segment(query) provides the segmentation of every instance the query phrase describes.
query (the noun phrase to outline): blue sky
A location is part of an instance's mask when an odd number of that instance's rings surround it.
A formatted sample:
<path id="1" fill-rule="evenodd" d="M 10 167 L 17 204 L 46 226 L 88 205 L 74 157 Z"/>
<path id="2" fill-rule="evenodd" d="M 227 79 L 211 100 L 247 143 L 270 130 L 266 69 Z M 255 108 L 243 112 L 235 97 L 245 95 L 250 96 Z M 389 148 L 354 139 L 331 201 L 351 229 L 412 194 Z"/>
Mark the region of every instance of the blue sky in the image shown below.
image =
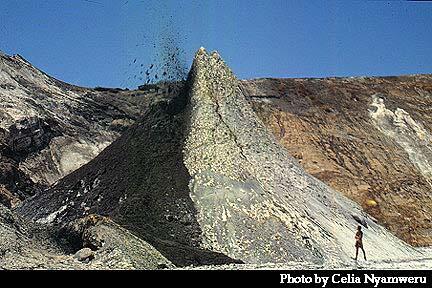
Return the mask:
<path id="1" fill-rule="evenodd" d="M 83 86 L 135 87 L 143 82 L 139 78 L 144 68 L 160 60 L 161 43 L 168 39 L 180 47 L 182 59 L 188 67 L 196 50 L 202 45 L 209 50 L 218 50 L 239 78 L 276 77 L 312 77 L 413 74 L 422 73 L 432 73 L 432 2 L 366 1 L 250 1 L 233 0 L 223 1 L 189 0 L 185 1 L 91 0 L 2 0 L 0 6 L 0 50 L 10 54 L 19 53 L 39 68 L 51 75 L 67 82 Z"/>

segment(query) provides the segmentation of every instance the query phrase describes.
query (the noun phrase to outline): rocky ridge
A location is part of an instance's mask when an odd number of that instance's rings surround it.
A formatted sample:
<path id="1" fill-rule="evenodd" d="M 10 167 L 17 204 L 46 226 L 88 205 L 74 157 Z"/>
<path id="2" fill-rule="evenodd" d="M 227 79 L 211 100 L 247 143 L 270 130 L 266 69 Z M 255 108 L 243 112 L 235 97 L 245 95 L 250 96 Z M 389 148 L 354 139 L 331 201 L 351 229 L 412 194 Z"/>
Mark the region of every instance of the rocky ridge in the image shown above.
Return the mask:
<path id="1" fill-rule="evenodd" d="M 29 222 L 0 204 L 0 269 L 78 269 L 83 270 L 92 269 L 161 269 L 174 267 L 171 263 L 149 244 L 108 219 L 93 214 L 62 226 L 47 226 Z"/>

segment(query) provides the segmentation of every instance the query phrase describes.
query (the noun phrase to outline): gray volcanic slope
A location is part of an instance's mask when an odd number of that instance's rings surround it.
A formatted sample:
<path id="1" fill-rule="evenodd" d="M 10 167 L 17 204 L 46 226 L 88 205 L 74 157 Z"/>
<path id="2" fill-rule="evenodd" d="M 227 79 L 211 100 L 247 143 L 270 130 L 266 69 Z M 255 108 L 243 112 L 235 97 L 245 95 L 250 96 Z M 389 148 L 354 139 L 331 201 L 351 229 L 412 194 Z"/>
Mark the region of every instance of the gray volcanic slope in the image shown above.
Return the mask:
<path id="1" fill-rule="evenodd" d="M 149 102 L 167 95 L 144 91 L 129 91 L 118 89 L 92 89 L 73 86 L 52 78 L 34 67 L 19 55 L 9 56 L 0 53 L 0 202 L 12 208 L 22 200 L 70 173 L 92 159 L 111 143 L 140 116 L 142 109 L 147 107 Z"/>
<path id="2" fill-rule="evenodd" d="M 300 261 L 307 263 L 332 265 L 349 261 L 353 251 L 353 232 L 358 224 L 356 217 L 365 227 L 365 248 L 374 260 L 419 258 L 431 257 L 429 252 L 415 249 L 401 241 L 375 222 L 356 204 L 308 174 L 275 139 L 255 114 L 241 91 L 239 82 L 217 53 L 208 54 L 201 48 L 196 55 L 184 91 L 170 100 L 155 101 L 137 123 L 86 165 L 60 180 L 53 188 L 24 202 L 18 211 L 37 222 L 50 224 L 65 223 L 92 213 L 108 216 L 152 245 L 173 263 L 178 265 L 238 262 L 254 263 Z"/>

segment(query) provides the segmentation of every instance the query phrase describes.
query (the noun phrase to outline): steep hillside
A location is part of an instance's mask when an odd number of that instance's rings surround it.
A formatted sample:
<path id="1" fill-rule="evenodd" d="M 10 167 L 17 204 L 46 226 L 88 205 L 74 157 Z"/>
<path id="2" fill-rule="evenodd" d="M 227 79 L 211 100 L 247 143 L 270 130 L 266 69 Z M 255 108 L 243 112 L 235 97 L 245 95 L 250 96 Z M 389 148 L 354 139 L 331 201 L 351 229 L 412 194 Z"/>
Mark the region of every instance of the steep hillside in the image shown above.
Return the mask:
<path id="1" fill-rule="evenodd" d="M 90 162 L 63 178 L 51 188 L 26 201 L 16 210 L 36 222 L 50 224 L 68 223 L 91 213 L 107 216 L 151 244 L 175 265 L 217 264 L 235 262 L 255 263 L 301 261 L 306 264 L 332 265 L 350 262 L 353 251 L 353 233 L 359 223 L 365 227 L 365 249 L 374 261 L 420 259 L 431 256 L 428 251 L 414 248 L 404 243 L 378 224 L 355 203 L 306 172 L 297 161 L 277 140 L 256 115 L 245 96 L 244 85 L 236 78 L 217 53 L 208 54 L 201 48 L 195 57 L 185 89 L 172 98 L 153 102 L 140 120 Z"/>
<path id="2" fill-rule="evenodd" d="M 255 112 L 280 142 L 300 163 L 306 171 L 358 203 L 370 214 L 397 236 L 414 245 L 432 245 L 432 239 L 432 107 L 432 75 L 416 75 L 415 76 L 308 79 L 262 79 L 241 81 L 242 90 L 252 104 Z"/>
<path id="3" fill-rule="evenodd" d="M 162 91 L 129 91 L 99 88 L 93 89 L 83 88 L 67 84 L 50 77 L 34 67 L 20 56 L 8 56 L 0 53 L 0 194 L 0 202 L 12 208 L 28 196 L 42 190 L 64 176 L 91 160 L 132 124 L 151 101 L 166 96 L 171 92 L 166 89 Z"/>

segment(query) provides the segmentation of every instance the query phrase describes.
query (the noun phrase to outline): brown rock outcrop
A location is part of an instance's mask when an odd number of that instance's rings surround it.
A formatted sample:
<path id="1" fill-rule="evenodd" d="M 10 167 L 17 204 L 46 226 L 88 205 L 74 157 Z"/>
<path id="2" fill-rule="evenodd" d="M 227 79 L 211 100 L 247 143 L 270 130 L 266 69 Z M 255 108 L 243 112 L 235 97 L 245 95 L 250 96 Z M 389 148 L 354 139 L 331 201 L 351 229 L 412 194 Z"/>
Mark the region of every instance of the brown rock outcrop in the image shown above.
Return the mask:
<path id="1" fill-rule="evenodd" d="M 432 143 L 430 134 L 432 129 L 432 75 L 416 75 L 413 76 L 306 79 L 262 79 L 242 81 L 242 90 L 252 103 L 257 114 L 277 138 L 302 165 L 306 171 L 360 204 L 365 210 L 399 237 L 411 244 L 421 246 L 432 245 L 432 202 L 431 191 Z"/>

